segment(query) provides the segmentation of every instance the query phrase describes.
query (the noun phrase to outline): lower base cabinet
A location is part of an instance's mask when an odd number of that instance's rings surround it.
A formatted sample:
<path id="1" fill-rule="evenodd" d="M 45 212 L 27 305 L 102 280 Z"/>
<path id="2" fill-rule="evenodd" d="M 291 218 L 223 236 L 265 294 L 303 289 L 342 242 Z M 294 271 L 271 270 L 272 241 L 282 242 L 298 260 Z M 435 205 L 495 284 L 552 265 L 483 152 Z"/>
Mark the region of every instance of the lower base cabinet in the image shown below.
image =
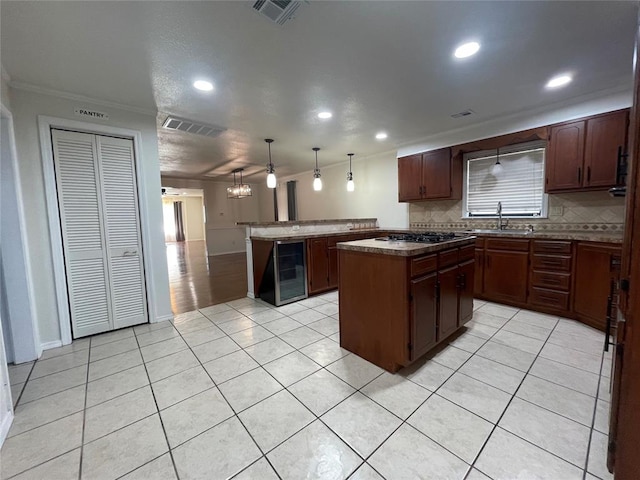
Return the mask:
<path id="1" fill-rule="evenodd" d="M 473 309 L 474 261 L 474 244 L 410 258 L 392 255 L 344 250 L 339 250 L 339 299 L 340 343 L 342 347 L 393 373 L 416 360 L 452 335 L 471 318 Z"/>

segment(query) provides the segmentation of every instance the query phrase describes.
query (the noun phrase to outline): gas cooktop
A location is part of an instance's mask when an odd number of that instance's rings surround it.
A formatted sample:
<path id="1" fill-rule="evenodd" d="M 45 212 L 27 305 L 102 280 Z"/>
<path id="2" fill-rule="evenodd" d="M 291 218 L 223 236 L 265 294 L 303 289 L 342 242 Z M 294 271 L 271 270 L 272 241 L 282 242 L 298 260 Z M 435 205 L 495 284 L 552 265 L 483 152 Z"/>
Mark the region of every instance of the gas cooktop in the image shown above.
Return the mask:
<path id="1" fill-rule="evenodd" d="M 458 237 L 455 233 L 433 232 L 421 232 L 419 233 L 391 234 L 386 237 L 382 237 L 375 239 L 381 241 L 398 241 L 420 243 L 437 243 L 452 240 Z"/>

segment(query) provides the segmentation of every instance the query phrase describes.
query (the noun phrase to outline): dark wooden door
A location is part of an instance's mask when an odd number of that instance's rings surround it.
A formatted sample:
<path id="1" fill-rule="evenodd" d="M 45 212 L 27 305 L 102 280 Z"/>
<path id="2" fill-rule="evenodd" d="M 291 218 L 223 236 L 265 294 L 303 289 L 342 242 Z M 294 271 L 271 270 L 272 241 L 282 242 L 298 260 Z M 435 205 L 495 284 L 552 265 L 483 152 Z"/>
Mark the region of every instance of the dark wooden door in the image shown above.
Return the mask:
<path id="1" fill-rule="evenodd" d="M 582 187 L 585 134 L 585 120 L 552 127 L 546 164 L 546 191 L 548 192 L 578 189 Z"/>
<path id="2" fill-rule="evenodd" d="M 438 271 L 439 297 L 438 326 L 438 341 L 445 338 L 456 330 L 458 326 L 458 266 L 456 265 L 451 267 Z"/>
<path id="3" fill-rule="evenodd" d="M 411 281 L 411 342 L 410 359 L 415 360 L 431 349 L 437 343 L 436 330 L 437 308 L 436 288 L 437 282 L 437 273 L 435 272 Z"/>
<path id="4" fill-rule="evenodd" d="M 398 174 L 399 202 L 413 201 L 422 199 L 423 186 L 422 181 L 422 154 L 398 158 Z"/>
<path id="5" fill-rule="evenodd" d="M 422 156 L 423 165 L 422 170 L 423 198 L 429 199 L 450 198 L 451 194 L 451 152 L 449 148 L 447 148 L 424 153 Z"/>
<path id="6" fill-rule="evenodd" d="M 329 264 L 327 242 L 327 237 L 311 239 L 307 240 L 307 254 L 308 276 L 309 282 L 308 289 L 310 294 L 320 292 L 328 289 L 329 285 Z"/>
<path id="7" fill-rule="evenodd" d="M 528 252 L 522 252 L 495 250 L 486 249 L 485 253 L 484 286 L 484 294 L 498 301 L 502 300 L 521 303 L 525 303 L 527 296 L 528 258 Z"/>
<path id="8" fill-rule="evenodd" d="M 604 330 L 606 325 L 607 301 L 609 295 L 613 273 L 612 266 L 612 257 L 619 255 L 620 250 L 616 247 L 587 243 L 578 243 L 576 251 L 575 284 L 574 288 L 573 309 L 582 321 L 594 327 Z"/>
<path id="9" fill-rule="evenodd" d="M 332 247 L 328 247 L 328 271 L 329 275 L 328 284 L 328 288 L 333 289 L 338 288 L 338 249 L 334 246 Z"/>
<path id="10" fill-rule="evenodd" d="M 484 265 L 484 249 L 475 248 L 475 263 L 474 286 L 474 294 L 479 296 L 483 294 L 483 287 Z"/>
<path id="11" fill-rule="evenodd" d="M 611 187 L 616 185 L 618 153 L 618 148 L 626 148 L 626 134 L 628 122 L 628 110 L 624 110 L 588 119 L 587 124 L 585 154 L 585 187 Z"/>
<path id="12" fill-rule="evenodd" d="M 461 326 L 471 320 L 473 313 L 473 300 L 475 285 L 474 275 L 475 271 L 475 260 L 469 260 L 459 265 L 458 269 L 459 301 L 459 315 L 458 326 Z"/>

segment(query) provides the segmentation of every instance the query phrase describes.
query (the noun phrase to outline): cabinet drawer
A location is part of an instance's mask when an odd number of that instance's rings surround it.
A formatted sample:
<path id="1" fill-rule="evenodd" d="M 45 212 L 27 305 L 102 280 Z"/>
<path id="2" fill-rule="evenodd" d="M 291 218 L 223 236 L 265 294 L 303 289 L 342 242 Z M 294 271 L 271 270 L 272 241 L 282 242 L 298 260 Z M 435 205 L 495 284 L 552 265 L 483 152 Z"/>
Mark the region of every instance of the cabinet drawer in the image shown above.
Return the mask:
<path id="1" fill-rule="evenodd" d="M 453 265 L 458 263 L 458 259 L 459 253 L 457 248 L 454 249 L 440 252 L 439 253 L 439 261 L 438 268 L 447 267 L 445 266 Z"/>
<path id="2" fill-rule="evenodd" d="M 541 288 L 533 287 L 530 292 L 529 299 L 529 303 L 555 309 L 568 310 L 569 300 L 569 292 L 562 292 Z"/>
<path id="3" fill-rule="evenodd" d="M 571 275 L 568 273 L 556 273 L 540 271 L 536 271 L 534 270 L 532 274 L 532 285 L 545 288 L 565 291 L 569 291 Z"/>
<path id="4" fill-rule="evenodd" d="M 474 258 L 475 256 L 475 245 L 467 245 L 469 246 L 461 247 L 459 251 L 459 256 L 458 260 L 460 263 Z"/>
<path id="5" fill-rule="evenodd" d="M 553 241 L 533 240 L 533 249 L 534 253 L 549 254 L 571 254 L 571 241 Z"/>
<path id="6" fill-rule="evenodd" d="M 434 271 L 437 269 L 437 254 L 433 254 L 424 256 L 411 260 L 411 277 L 414 277 Z"/>
<path id="7" fill-rule="evenodd" d="M 548 270 L 570 272 L 571 268 L 571 256 L 562 256 L 542 255 L 534 254 L 532 263 L 534 270 Z"/>
<path id="8" fill-rule="evenodd" d="M 486 249 L 500 250 L 523 251 L 529 251 L 529 240 L 517 239 L 488 238 L 487 238 L 486 241 Z"/>

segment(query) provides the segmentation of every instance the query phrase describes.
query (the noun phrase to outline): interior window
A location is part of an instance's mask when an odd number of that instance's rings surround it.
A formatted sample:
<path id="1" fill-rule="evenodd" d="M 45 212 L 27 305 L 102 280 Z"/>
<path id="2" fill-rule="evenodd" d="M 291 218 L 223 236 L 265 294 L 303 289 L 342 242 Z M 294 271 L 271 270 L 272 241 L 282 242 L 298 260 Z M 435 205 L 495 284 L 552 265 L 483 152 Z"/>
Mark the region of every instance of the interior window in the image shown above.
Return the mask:
<path id="1" fill-rule="evenodd" d="M 469 153 L 464 155 L 465 175 L 463 205 L 463 217 L 496 217 L 498 202 L 502 204 L 502 216 L 507 217 L 538 217 L 545 218 L 547 214 L 547 196 L 544 192 L 544 174 L 545 142 L 531 142 L 524 144 L 514 145 L 496 150 Z"/>

